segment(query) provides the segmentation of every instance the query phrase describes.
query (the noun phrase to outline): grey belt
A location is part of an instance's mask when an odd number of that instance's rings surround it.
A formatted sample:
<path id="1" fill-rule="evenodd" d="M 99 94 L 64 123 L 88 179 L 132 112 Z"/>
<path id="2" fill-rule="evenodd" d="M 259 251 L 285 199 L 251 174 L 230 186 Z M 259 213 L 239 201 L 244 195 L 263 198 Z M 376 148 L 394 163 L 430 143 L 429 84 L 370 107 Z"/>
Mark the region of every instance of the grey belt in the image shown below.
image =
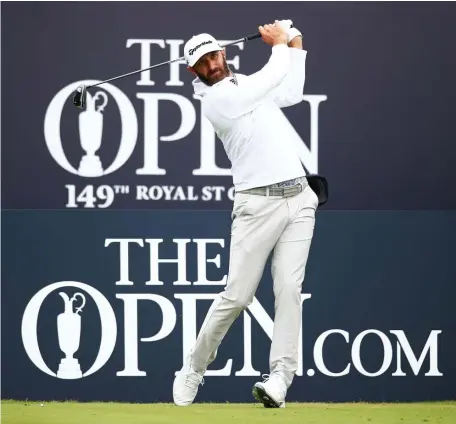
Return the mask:
<path id="1" fill-rule="evenodd" d="M 307 185 L 307 180 L 304 176 L 300 178 L 298 178 L 267 186 L 253 188 L 241 191 L 239 192 L 256 195 L 267 196 L 289 197 L 294 196 L 302 192 Z"/>

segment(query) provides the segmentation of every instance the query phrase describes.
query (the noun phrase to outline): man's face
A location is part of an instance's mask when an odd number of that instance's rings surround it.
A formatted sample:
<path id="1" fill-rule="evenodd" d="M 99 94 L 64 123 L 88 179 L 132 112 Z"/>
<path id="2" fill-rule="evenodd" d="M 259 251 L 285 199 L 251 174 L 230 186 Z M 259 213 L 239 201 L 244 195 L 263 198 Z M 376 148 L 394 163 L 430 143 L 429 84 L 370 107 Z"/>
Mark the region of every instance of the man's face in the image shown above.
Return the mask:
<path id="1" fill-rule="evenodd" d="M 199 77 L 201 81 L 210 86 L 211 86 L 222 80 L 226 77 L 230 75 L 230 71 L 226 62 L 225 53 L 224 51 L 213 51 L 215 52 L 210 52 L 201 57 L 194 66 L 190 69 Z"/>

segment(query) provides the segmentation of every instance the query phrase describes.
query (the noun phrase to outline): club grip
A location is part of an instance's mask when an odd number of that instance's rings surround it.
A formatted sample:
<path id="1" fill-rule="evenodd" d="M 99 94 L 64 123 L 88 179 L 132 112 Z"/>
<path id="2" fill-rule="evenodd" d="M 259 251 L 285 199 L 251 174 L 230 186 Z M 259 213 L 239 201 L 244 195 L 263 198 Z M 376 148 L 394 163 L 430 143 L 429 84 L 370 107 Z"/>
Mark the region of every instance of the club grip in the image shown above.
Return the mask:
<path id="1" fill-rule="evenodd" d="M 247 41 L 252 40 L 257 38 L 261 38 L 261 35 L 258 31 L 257 33 L 249 35 L 246 38 L 245 36 L 245 41 Z"/>

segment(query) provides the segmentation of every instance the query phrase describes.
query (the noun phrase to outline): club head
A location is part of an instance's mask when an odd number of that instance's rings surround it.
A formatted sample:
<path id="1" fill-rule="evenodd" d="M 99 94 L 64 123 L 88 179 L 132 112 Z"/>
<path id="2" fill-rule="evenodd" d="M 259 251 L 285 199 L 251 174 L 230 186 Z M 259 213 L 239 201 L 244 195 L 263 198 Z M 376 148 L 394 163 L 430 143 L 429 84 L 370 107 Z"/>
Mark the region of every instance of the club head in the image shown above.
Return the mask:
<path id="1" fill-rule="evenodd" d="M 77 108 L 84 109 L 86 104 L 87 88 L 85 85 L 79 85 L 73 95 L 73 103 Z"/>

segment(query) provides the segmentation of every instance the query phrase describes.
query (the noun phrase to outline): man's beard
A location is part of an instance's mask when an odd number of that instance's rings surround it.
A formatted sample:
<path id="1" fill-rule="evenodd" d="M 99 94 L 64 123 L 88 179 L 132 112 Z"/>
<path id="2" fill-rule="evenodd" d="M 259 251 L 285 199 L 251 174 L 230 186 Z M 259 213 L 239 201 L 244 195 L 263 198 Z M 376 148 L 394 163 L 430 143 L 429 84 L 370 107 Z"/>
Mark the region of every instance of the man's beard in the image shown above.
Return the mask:
<path id="1" fill-rule="evenodd" d="M 223 70 L 222 68 L 223 77 L 216 81 L 209 78 L 207 78 L 203 75 L 195 71 L 200 80 L 204 83 L 209 86 L 211 86 L 220 81 L 224 78 L 230 75 L 230 70 L 225 59 L 223 61 Z"/>

